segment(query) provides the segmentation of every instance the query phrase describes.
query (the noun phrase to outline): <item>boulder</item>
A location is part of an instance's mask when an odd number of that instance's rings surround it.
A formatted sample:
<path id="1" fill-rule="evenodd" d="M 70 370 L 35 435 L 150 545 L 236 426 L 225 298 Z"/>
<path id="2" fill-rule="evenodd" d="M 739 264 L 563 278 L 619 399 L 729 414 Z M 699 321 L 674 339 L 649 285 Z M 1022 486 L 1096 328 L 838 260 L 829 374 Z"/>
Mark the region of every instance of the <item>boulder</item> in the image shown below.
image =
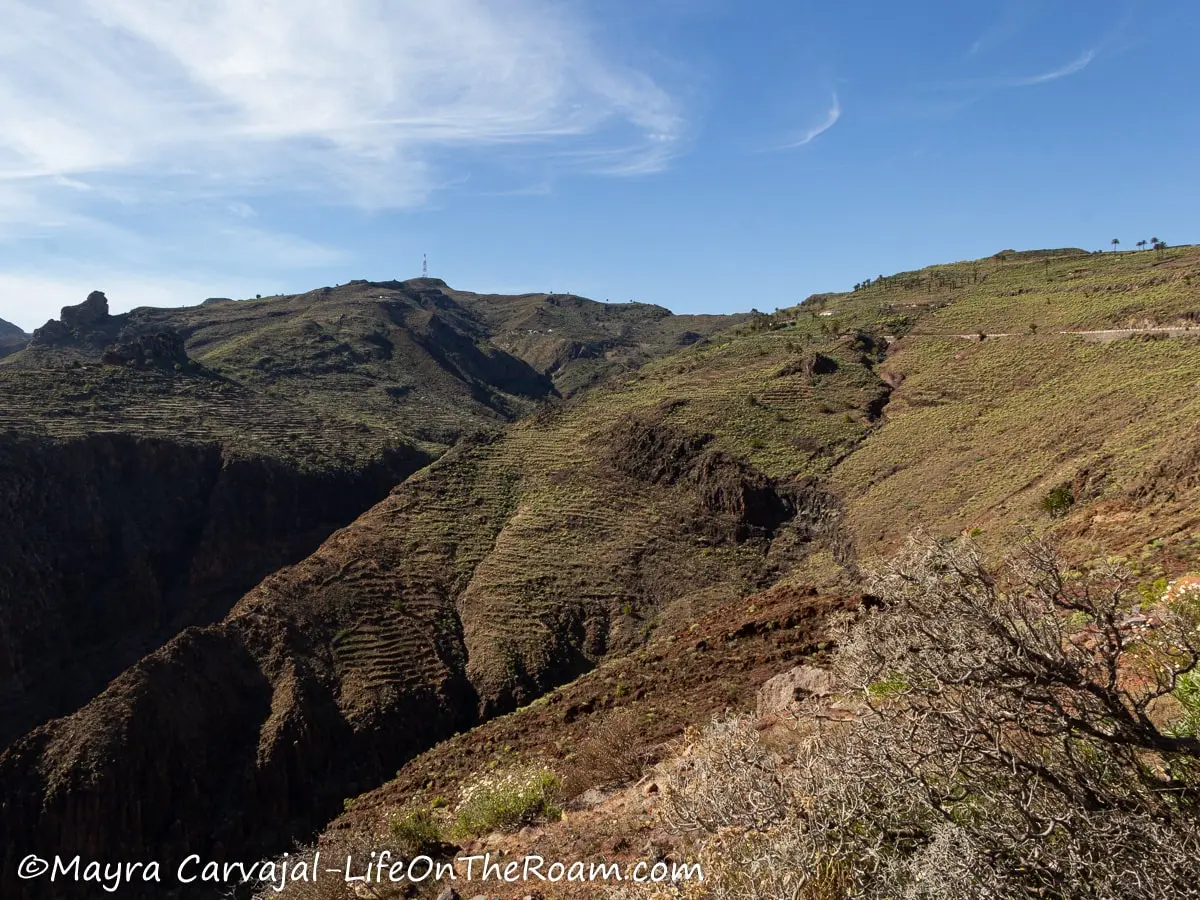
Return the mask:
<path id="1" fill-rule="evenodd" d="M 759 690 L 757 697 L 757 713 L 760 718 L 778 717 L 794 712 L 800 703 L 811 697 L 827 697 L 836 690 L 836 679 L 829 670 L 815 666 L 801 665 L 766 681 Z"/>

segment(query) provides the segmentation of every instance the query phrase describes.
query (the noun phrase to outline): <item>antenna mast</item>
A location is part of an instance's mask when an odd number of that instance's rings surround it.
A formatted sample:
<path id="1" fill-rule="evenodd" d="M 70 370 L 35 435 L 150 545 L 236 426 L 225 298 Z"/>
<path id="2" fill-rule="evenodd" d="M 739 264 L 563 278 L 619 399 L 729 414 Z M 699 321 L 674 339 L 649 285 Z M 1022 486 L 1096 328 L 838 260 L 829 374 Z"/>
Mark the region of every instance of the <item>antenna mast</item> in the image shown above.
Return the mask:
<path id="1" fill-rule="evenodd" d="M 423 253 L 422 278 L 428 278 L 427 255 Z"/>

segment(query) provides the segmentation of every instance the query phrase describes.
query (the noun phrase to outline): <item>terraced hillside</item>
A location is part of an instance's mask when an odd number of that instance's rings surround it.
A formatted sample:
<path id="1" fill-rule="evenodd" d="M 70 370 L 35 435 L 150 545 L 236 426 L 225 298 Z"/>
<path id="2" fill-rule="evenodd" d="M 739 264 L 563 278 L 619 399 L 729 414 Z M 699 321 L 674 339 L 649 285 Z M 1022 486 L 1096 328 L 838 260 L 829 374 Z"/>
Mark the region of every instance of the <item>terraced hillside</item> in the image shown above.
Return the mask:
<path id="1" fill-rule="evenodd" d="M 916 526 L 947 533 L 976 529 L 985 542 L 1004 543 L 1018 524 L 1052 529 L 1081 553 L 1124 552 L 1171 573 L 1194 565 L 1200 553 L 1195 466 L 1200 433 L 1200 248 L 1186 247 L 1164 251 L 1046 256 L 1024 254 L 933 269 L 949 280 L 906 335 L 894 342 L 880 374 L 894 386 L 884 423 L 836 470 L 834 481 L 847 509 L 846 526 L 861 554 L 889 552 Z M 911 303 L 926 303 L 921 287 L 871 287 L 844 298 L 847 306 L 868 298 L 887 309 L 909 311 Z M 1049 512 L 1044 506 L 1057 488 L 1061 502 Z"/>
<path id="2" fill-rule="evenodd" d="M 1200 249 L 1097 255 L 1072 251 L 1014 254 L 903 273 L 740 323 L 493 434 L 462 442 L 300 562 L 264 580 L 216 626 L 188 630 L 134 666 L 80 712 L 37 729 L 0 754 L 0 847 L 44 845 L 101 856 L 162 857 L 234 847 L 241 858 L 282 848 L 335 814 L 344 798 L 378 784 L 419 751 L 481 720 L 513 709 L 586 671 L 774 585 L 818 584 L 834 594 L 853 590 L 857 559 L 889 549 L 915 526 L 945 533 L 974 528 L 997 540 L 1013 526 L 1053 531 L 1076 554 L 1113 550 L 1138 555 L 1149 575 L 1197 563 L 1200 345 L 1188 332 L 1199 310 Z M 225 371 L 216 356 L 197 355 L 207 368 Z"/>
<path id="3" fill-rule="evenodd" d="M 887 390 L 874 373 L 880 348 L 868 334 L 829 339 L 820 351 L 762 329 L 727 341 L 697 342 L 670 362 L 656 360 L 620 382 L 523 421 L 498 436 L 463 442 L 298 564 L 263 581 L 216 627 L 186 632 L 124 674 L 83 710 L 20 738 L 0 759 L 0 782 L 7 805 L 0 845 L 17 846 L 25 835 L 53 844 L 171 855 L 190 847 L 272 848 L 326 821 L 347 795 L 381 781 L 409 756 L 482 718 L 504 711 L 726 601 L 765 588 L 816 548 L 840 555 L 837 503 L 822 486 L 822 473 L 868 431 Z M 769 410 L 751 389 L 764 384 L 777 390 Z M 153 757 L 122 749 L 155 736 Z M 130 795 L 141 797 L 137 824 L 124 813 Z M 780 426 L 782 417 L 808 438 L 797 443 Z M 741 457 L 744 449 L 761 448 L 761 468 Z M 132 828 L 94 828 L 101 821 L 128 821 Z"/>
<path id="4" fill-rule="evenodd" d="M 634 366 L 694 328 L 714 330 L 723 317 L 674 317 L 658 307 L 609 307 L 577 298 L 484 298 L 452 292 L 438 280 L 380 284 L 359 282 L 297 296 L 110 315 L 107 296 L 98 291 L 36 331 L 28 348 L 9 356 L 0 367 L 0 455 L 9 476 L 0 487 L 5 531 L 22 537 L 0 550 L 0 646 L 8 651 L 0 672 L 0 746 L 34 725 L 77 709 L 124 668 L 187 626 L 218 621 L 238 597 L 272 571 L 302 558 L 336 527 L 346 524 L 467 431 L 496 428 L 558 395 L 551 376 L 489 342 L 490 329 L 520 329 L 527 348 L 550 347 L 555 374 L 563 378 L 579 358 L 595 376 L 606 367 Z M 571 312 L 534 333 L 540 309 L 558 310 L 560 301 Z M 28 338 L 13 327 L 0 336 L 18 346 Z M 124 495 L 148 499 L 125 505 Z"/>

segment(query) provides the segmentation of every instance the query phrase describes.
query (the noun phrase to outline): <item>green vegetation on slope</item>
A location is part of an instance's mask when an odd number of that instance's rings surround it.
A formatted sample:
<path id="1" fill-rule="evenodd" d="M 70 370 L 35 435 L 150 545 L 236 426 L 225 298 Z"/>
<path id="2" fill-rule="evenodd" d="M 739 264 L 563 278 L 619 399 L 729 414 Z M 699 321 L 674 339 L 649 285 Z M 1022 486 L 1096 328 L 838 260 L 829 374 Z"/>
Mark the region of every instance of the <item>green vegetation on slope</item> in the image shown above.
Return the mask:
<path id="1" fill-rule="evenodd" d="M 356 282 L 295 295 L 167 309 L 142 308 L 119 316 L 107 315 L 107 300 L 99 293 L 37 332 L 29 348 L 6 359 L 0 373 L 11 388 L 0 405 L 0 414 L 13 428 L 73 433 L 95 430 L 202 432 L 212 416 L 223 422 L 233 407 L 244 408 L 247 434 L 276 433 L 279 453 L 285 443 L 413 444 L 435 454 L 474 429 L 495 429 L 547 402 L 705 336 L 745 317 L 673 316 L 665 309 L 638 304 L 607 305 L 568 295 L 487 296 L 455 291 L 434 278 L 403 282 Z M 150 343 L 178 334 L 192 362 L 175 367 L 126 361 L 113 348 Z M 311 428 L 273 428 L 279 417 L 312 420 Z M 238 441 L 239 431 L 218 426 L 212 438 Z"/>

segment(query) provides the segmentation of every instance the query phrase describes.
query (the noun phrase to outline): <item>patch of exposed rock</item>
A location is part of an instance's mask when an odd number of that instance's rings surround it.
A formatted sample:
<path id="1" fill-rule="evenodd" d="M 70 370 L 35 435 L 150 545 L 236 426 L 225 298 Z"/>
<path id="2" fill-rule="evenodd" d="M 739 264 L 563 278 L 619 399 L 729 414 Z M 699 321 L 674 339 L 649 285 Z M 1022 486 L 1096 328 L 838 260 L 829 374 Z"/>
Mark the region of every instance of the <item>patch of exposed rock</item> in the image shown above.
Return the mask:
<path id="1" fill-rule="evenodd" d="M 121 341 L 104 352 L 100 361 L 107 365 L 132 365 L 140 367 L 149 366 L 180 369 L 190 367 L 192 363 L 188 356 L 182 337 L 173 330 L 165 330 L 157 333 L 139 335 L 127 340 Z"/>
<path id="2" fill-rule="evenodd" d="M 93 357 L 97 356 L 116 339 L 121 326 L 120 318 L 110 316 L 108 300 L 102 291 L 92 291 L 82 304 L 63 307 L 57 320 L 53 319 L 34 331 L 29 343 L 29 349 L 36 354 L 43 352 L 64 351 L 74 356 Z"/>

